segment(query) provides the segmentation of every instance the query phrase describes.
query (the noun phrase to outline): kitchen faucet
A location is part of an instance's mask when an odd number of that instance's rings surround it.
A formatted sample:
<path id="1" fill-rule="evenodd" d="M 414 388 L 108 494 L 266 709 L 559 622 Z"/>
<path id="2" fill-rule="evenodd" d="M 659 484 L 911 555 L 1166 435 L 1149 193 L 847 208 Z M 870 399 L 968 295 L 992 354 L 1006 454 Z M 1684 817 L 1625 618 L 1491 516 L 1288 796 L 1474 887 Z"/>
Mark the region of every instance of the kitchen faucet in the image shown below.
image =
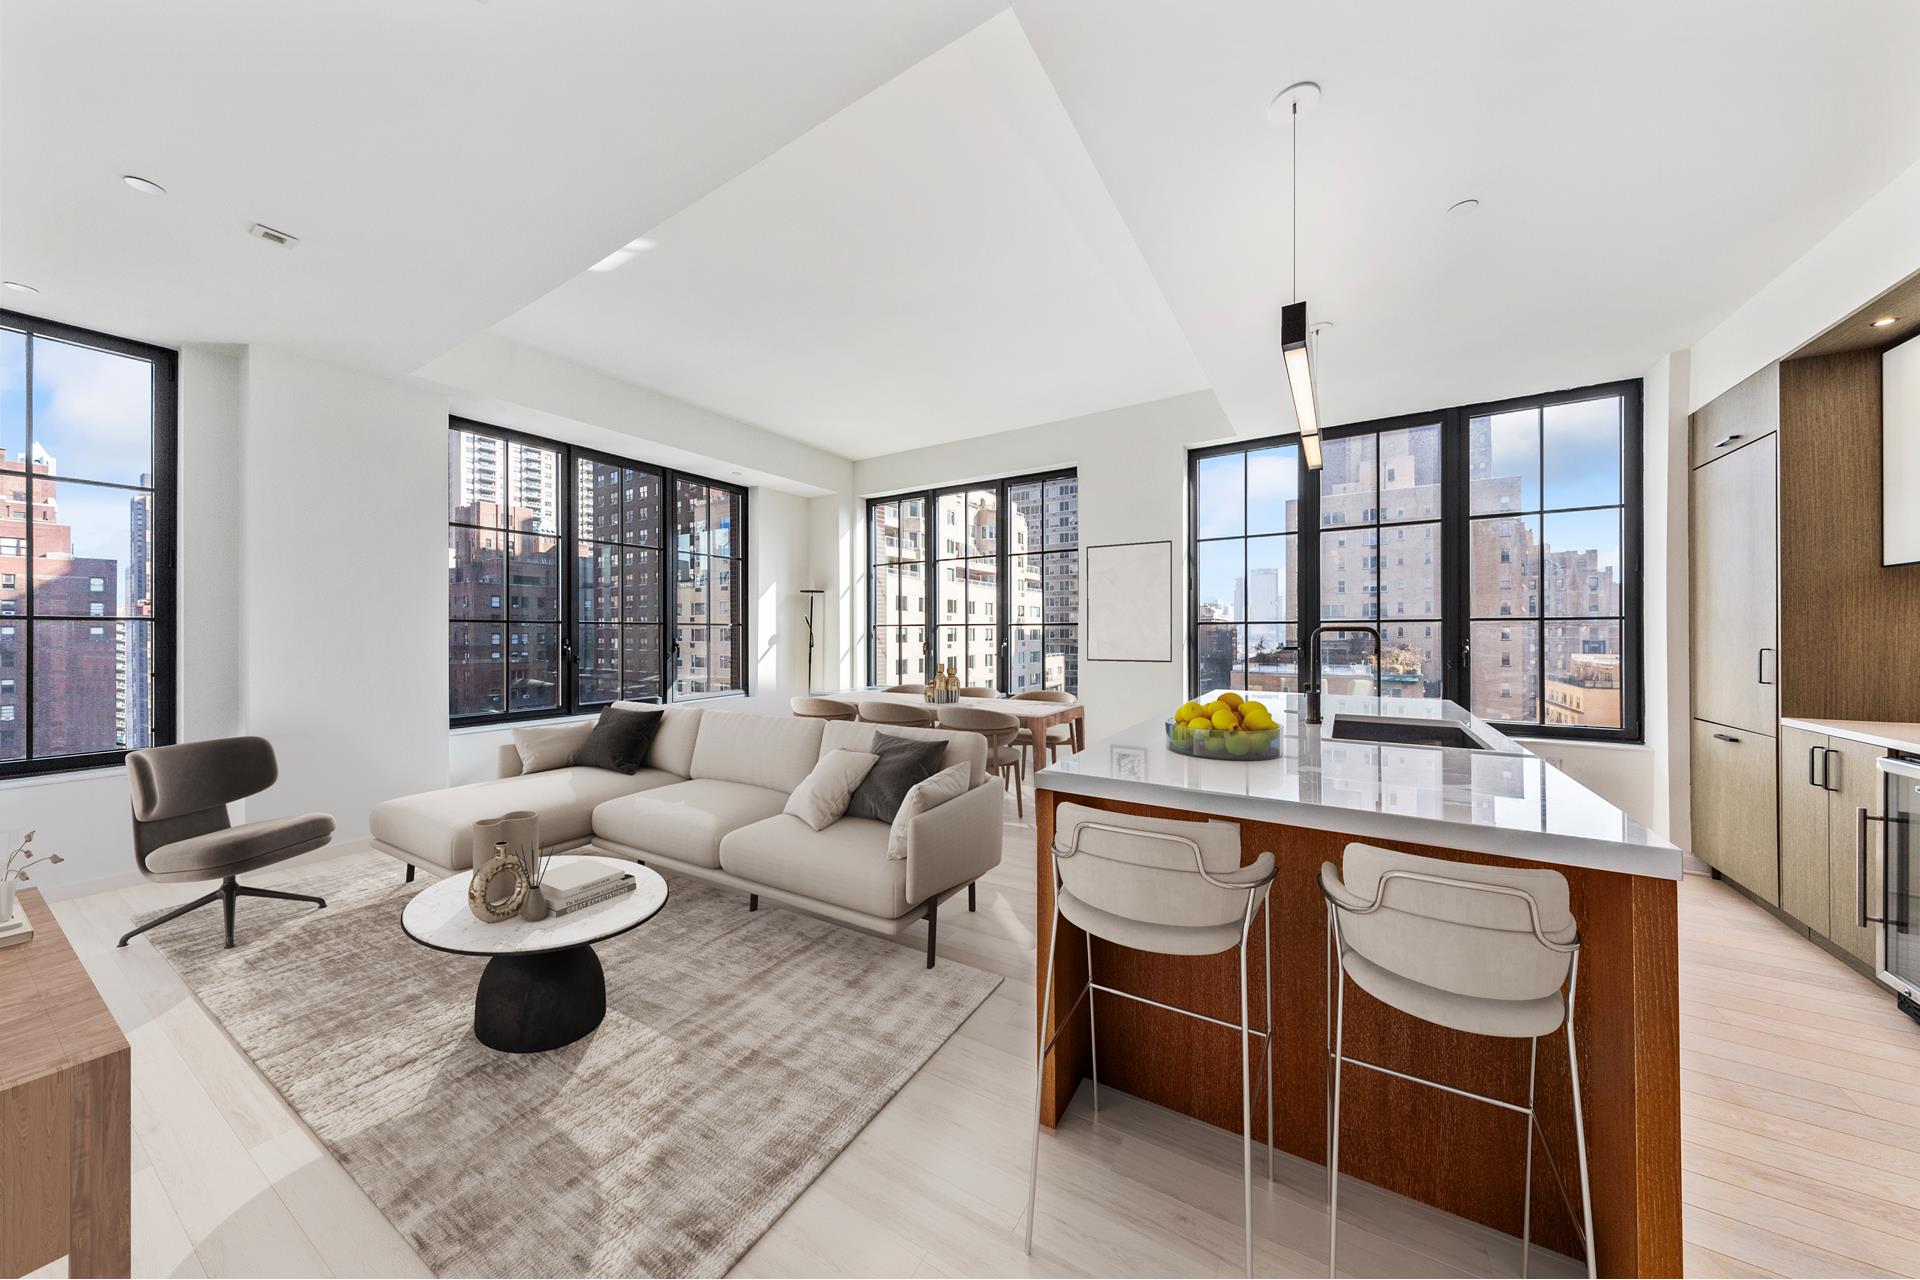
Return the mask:
<path id="1" fill-rule="evenodd" d="M 1314 628 L 1310 634 L 1308 649 L 1306 700 L 1304 723 L 1316 725 L 1322 723 L 1321 704 L 1323 679 L 1321 669 L 1321 649 L 1320 638 L 1323 632 L 1363 632 L 1372 635 L 1376 678 L 1382 665 L 1380 632 L 1376 626 L 1333 624 L 1322 624 Z"/>

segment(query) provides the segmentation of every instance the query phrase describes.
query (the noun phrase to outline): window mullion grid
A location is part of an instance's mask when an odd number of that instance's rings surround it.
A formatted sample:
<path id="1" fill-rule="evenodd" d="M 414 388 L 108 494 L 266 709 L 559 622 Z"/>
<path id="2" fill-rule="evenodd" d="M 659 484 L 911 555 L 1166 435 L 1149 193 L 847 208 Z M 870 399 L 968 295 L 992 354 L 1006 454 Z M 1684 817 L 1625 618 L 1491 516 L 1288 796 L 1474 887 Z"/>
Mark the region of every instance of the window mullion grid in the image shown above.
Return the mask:
<path id="1" fill-rule="evenodd" d="M 25 334 L 25 395 L 25 453 L 22 459 L 25 502 L 23 546 L 25 557 L 23 567 L 25 610 L 20 628 L 19 645 L 23 656 L 22 739 L 21 761 L 31 761 L 36 757 L 34 725 L 37 702 L 35 691 L 35 616 L 34 498 L 35 490 L 33 464 L 35 437 L 34 403 L 36 335 Z"/>

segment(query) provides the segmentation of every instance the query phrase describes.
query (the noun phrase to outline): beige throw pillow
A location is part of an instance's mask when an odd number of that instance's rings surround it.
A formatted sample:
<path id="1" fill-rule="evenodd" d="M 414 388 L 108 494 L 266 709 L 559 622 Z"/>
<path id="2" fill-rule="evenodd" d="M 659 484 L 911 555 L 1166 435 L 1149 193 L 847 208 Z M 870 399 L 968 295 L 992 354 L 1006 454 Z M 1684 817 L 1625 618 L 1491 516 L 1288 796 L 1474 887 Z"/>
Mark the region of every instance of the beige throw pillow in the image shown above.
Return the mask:
<path id="1" fill-rule="evenodd" d="M 844 815 L 851 797 L 878 759 L 875 754 L 841 749 L 828 752 L 789 797 L 783 812 L 799 818 L 816 831 L 823 830 Z"/>
<path id="2" fill-rule="evenodd" d="M 887 852 L 890 860 L 904 860 L 907 855 L 908 832 L 915 818 L 963 794 L 968 790 L 970 766 L 963 763 L 943 770 L 927 778 L 910 789 L 903 800 L 889 831 Z"/>
<path id="3" fill-rule="evenodd" d="M 512 734 L 513 742 L 521 760 L 522 774 L 531 774 L 570 766 L 576 751 L 584 744 L 594 727 L 593 721 L 554 726 L 544 726 L 515 729 Z"/>

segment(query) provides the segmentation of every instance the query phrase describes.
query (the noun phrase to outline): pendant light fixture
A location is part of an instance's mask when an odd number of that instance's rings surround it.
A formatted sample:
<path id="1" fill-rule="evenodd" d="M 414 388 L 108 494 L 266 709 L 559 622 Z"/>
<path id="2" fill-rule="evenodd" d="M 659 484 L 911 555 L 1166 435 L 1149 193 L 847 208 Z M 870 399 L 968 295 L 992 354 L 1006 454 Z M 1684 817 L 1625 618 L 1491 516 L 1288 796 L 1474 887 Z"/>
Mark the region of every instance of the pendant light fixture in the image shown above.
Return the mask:
<path id="1" fill-rule="evenodd" d="M 1276 123 L 1285 122 L 1290 130 L 1292 245 L 1291 285 L 1293 300 L 1283 307 L 1281 315 L 1281 350 L 1304 456 L 1310 470 L 1319 470 L 1322 465 L 1322 452 L 1306 304 L 1299 294 L 1297 258 L 1298 222 L 1298 117 L 1318 103 L 1321 92 L 1318 84 L 1308 81 L 1293 84 L 1276 96 L 1269 108 L 1269 118 Z"/>

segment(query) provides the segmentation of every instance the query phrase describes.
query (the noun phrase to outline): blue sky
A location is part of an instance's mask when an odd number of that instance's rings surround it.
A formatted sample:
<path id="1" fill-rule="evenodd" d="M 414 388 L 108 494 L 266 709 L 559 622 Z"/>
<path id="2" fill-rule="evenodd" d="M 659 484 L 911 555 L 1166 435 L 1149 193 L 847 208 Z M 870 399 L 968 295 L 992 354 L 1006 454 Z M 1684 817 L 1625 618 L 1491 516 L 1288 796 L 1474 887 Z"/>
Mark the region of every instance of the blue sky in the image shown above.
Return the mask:
<path id="1" fill-rule="evenodd" d="M 35 340 L 34 420 L 36 442 L 54 457 L 58 476 L 136 484 L 151 467 L 151 368 L 146 362 L 41 338 Z M 0 444 L 16 457 L 24 447 L 25 414 L 24 341 L 20 334 L 0 331 Z"/>

